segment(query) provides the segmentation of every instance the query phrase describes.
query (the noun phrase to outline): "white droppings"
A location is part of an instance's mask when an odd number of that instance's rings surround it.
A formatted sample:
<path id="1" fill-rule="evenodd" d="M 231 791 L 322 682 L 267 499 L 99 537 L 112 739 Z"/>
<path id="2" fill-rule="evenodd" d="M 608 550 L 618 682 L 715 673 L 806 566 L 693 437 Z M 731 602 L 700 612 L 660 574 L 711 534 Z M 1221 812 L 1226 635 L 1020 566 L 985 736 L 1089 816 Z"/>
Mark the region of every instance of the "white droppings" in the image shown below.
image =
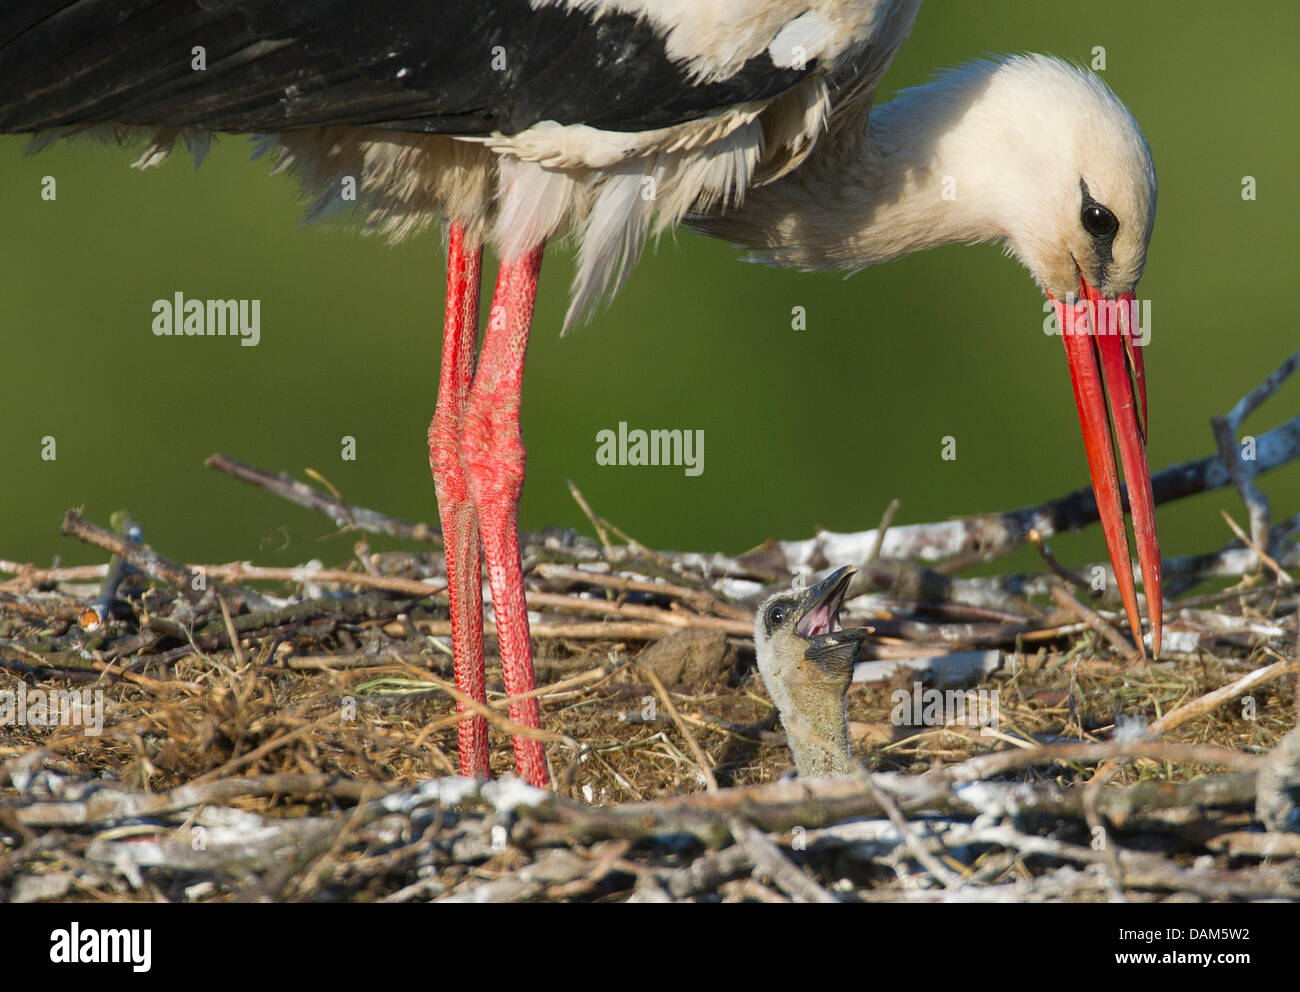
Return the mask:
<path id="1" fill-rule="evenodd" d="M 300 582 L 310 582 L 324 567 L 323 563 L 318 559 L 313 559 L 303 565 L 295 568 L 291 570 L 291 576 L 293 581 Z"/>
<path id="2" fill-rule="evenodd" d="M 521 807 L 528 808 L 535 807 L 550 798 L 551 793 L 547 790 L 536 787 L 513 775 L 507 774 L 500 779 L 482 784 L 482 797 L 500 811 L 512 811 Z"/>
<path id="3" fill-rule="evenodd" d="M 1182 652 L 1191 653 L 1198 650 L 1201 638 L 1197 631 L 1189 630 L 1174 630 L 1166 629 L 1163 638 L 1163 650 L 1174 652 Z"/>
<path id="4" fill-rule="evenodd" d="M 1113 741 L 1122 743 L 1137 742 L 1149 739 L 1147 731 L 1148 724 L 1146 720 L 1137 714 L 1122 714 L 1116 717 L 1112 738 Z"/>

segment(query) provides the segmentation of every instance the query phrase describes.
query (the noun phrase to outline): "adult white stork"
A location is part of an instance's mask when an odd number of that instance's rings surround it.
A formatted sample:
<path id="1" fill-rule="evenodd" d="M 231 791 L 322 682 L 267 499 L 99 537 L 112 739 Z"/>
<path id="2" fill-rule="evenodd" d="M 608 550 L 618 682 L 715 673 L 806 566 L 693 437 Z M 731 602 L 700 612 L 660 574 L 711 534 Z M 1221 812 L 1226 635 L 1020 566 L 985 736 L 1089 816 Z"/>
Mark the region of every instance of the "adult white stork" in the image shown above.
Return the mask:
<path id="1" fill-rule="evenodd" d="M 446 544 L 457 685 L 468 696 L 484 700 L 480 541 L 491 587 L 507 693 L 519 697 L 534 685 L 516 526 L 525 461 L 518 421 L 523 366 L 544 244 L 565 229 L 575 229 L 580 253 L 568 319 L 573 321 L 628 274 L 647 234 L 688 219 L 696 228 L 744 245 L 778 266 L 856 269 L 943 243 L 1000 240 L 1056 303 L 1101 520 L 1130 625 L 1143 641 L 1110 431 L 1114 429 L 1128 486 L 1156 653 L 1161 633 L 1160 561 L 1145 452 L 1146 400 L 1141 351 L 1130 333 L 1130 307 L 1153 225 L 1157 185 L 1148 146 L 1134 118 L 1096 77 L 1048 57 L 1026 56 L 975 62 L 871 110 L 879 81 L 912 27 L 921 0 L 369 0 L 16 0 L 0 10 L 0 131 L 55 136 L 86 130 L 148 142 L 139 166 L 159 165 L 178 139 L 200 154 L 212 132 L 251 132 L 300 178 L 320 209 L 337 203 L 349 177 L 360 184 L 367 227 L 400 240 L 441 219 L 449 255 L 441 379 L 428 443 Z M 488 774 L 486 725 L 475 717 L 459 724 L 460 767 L 467 776 Z M 485 243 L 501 256 L 492 308 L 477 359 L 479 271 Z M 516 737 L 517 768 L 528 781 L 543 785 L 548 777 L 541 743 Z M 515 722 L 538 726 L 535 697 L 511 705 Z"/>

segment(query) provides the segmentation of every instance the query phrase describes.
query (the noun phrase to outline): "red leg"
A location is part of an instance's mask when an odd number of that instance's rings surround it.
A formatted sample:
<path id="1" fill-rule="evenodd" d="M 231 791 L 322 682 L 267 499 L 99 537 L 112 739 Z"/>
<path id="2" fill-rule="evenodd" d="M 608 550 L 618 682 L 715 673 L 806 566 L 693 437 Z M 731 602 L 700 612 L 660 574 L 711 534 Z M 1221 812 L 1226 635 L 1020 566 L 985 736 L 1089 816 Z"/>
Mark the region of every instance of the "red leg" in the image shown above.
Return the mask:
<path id="1" fill-rule="evenodd" d="M 526 466 L 519 421 L 523 369 L 543 251 L 541 246 L 518 259 L 501 263 L 480 358 L 460 436 L 460 454 L 468 475 L 470 492 L 479 516 L 507 694 L 513 696 L 531 691 L 535 686 L 517 530 L 517 511 Z M 542 742 L 516 736 L 514 742 L 518 771 L 531 785 L 544 786 L 549 781 Z M 510 716 L 517 724 L 539 727 L 539 709 L 536 697 L 511 704 Z"/>
<path id="2" fill-rule="evenodd" d="M 460 454 L 460 434 L 475 368 L 482 246 L 466 248 L 464 226 L 456 224 L 449 225 L 446 304 L 440 381 L 435 415 L 429 429 L 430 457 L 445 545 L 456 684 L 458 691 L 480 702 L 486 702 L 482 624 L 482 603 L 478 517 L 470 494 Z M 461 775 L 485 779 L 489 773 L 486 720 L 475 716 L 458 723 L 458 746 Z"/>

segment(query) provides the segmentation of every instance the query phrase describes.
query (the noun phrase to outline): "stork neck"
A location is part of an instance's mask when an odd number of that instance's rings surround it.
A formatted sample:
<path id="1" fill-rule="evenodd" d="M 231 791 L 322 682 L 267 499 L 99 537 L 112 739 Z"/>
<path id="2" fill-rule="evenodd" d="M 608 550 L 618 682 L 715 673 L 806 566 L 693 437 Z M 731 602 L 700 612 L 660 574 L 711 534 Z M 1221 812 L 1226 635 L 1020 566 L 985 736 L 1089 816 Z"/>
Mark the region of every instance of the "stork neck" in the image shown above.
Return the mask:
<path id="1" fill-rule="evenodd" d="M 806 268 L 860 268 L 943 244 L 991 240 L 1007 235 L 1001 224 L 1009 154 L 997 109 L 987 113 L 978 74 L 958 85 L 946 80 L 907 91 L 872 111 L 869 121 L 843 121 L 819 143 L 804 166 L 772 185 L 753 191 L 742 208 L 712 231 L 757 249 L 777 264 Z"/>
<path id="2" fill-rule="evenodd" d="M 803 777 L 837 776 L 851 774 L 856 765 L 851 753 L 847 717 L 847 695 L 852 669 L 848 666 L 840 678 L 808 678 L 808 673 L 797 668 L 787 673 L 784 679 L 765 679 L 765 683 L 777 704 L 799 775 Z"/>
<path id="3" fill-rule="evenodd" d="M 843 717 L 811 727 L 801 726 L 796 722 L 787 726 L 787 737 L 795 762 L 797 772 L 800 777 L 826 777 L 851 775 L 857 767 L 850 751 L 847 722 Z"/>

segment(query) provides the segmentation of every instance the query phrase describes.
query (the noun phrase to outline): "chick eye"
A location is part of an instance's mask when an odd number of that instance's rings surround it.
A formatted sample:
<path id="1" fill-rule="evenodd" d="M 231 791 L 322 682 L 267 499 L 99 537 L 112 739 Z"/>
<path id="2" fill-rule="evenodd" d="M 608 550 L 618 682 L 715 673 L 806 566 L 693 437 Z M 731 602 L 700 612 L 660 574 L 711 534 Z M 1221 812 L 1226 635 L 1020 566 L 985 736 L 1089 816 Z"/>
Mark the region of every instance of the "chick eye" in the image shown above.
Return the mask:
<path id="1" fill-rule="evenodd" d="M 789 613 L 789 608 L 781 604 L 776 604 L 769 609 L 767 617 L 770 625 L 780 625 L 785 621 Z"/>
<path id="2" fill-rule="evenodd" d="M 1118 220 L 1110 210 L 1095 202 L 1084 206 L 1081 212 L 1081 223 L 1087 233 L 1092 237 L 1106 239 L 1113 237 L 1118 228 Z"/>

